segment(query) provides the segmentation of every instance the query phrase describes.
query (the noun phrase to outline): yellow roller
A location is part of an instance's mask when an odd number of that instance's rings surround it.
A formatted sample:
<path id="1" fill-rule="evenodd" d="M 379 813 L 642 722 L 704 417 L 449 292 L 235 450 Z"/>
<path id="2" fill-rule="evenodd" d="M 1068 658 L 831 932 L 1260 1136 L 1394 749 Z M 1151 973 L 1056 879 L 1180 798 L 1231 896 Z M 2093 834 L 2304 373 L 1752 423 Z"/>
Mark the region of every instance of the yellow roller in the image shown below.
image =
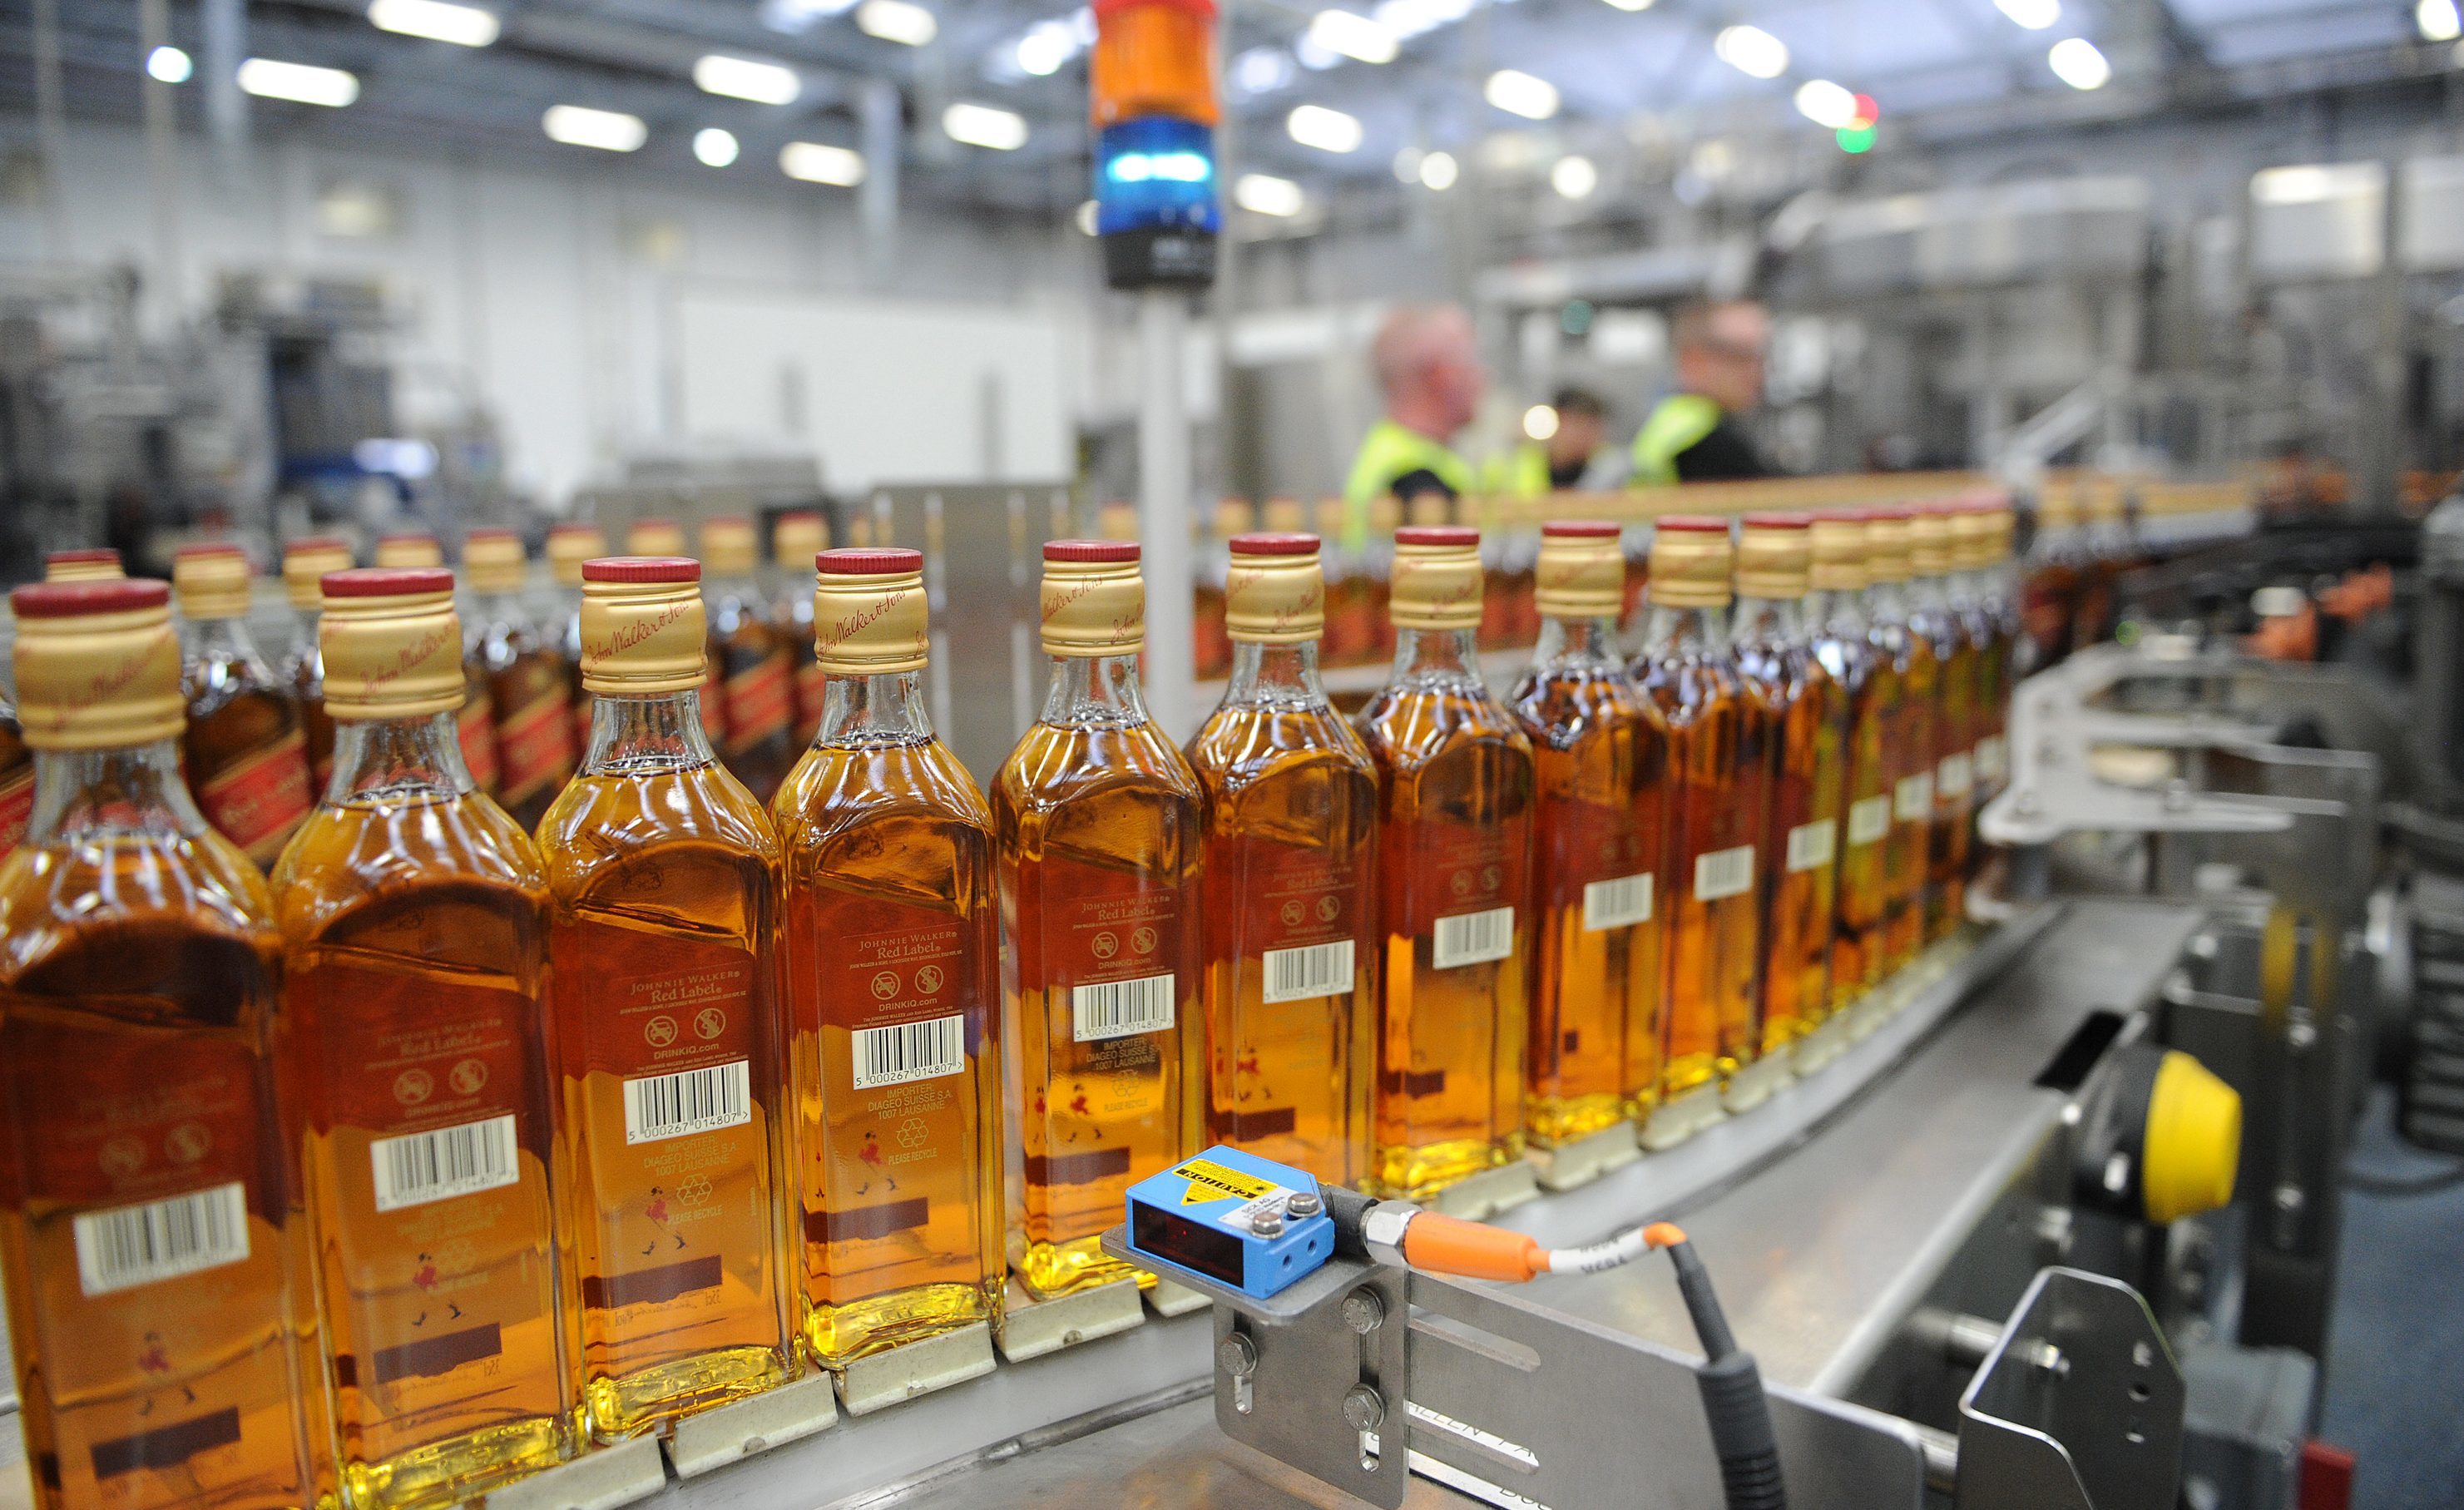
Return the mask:
<path id="1" fill-rule="evenodd" d="M 2225 1207 L 2233 1197 L 2239 1156 L 2242 1112 L 2239 1095 L 2188 1053 L 2168 1050 L 2160 1064 L 2149 1098 L 2143 1144 L 2142 1183 L 2145 1212 L 2149 1222 L 2161 1225 Z"/>

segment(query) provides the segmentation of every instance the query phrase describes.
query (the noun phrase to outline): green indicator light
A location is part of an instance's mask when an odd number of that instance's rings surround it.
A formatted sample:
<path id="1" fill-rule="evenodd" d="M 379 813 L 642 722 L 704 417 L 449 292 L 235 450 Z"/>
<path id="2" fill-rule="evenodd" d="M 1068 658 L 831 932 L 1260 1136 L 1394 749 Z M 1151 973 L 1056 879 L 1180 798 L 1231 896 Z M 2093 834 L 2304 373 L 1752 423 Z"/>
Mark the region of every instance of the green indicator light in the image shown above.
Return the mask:
<path id="1" fill-rule="evenodd" d="M 1844 126 L 1836 130 L 1836 140 L 1841 150 L 1853 154 L 1861 154 L 1871 149 L 1876 141 L 1876 128 L 1870 124 Z"/>

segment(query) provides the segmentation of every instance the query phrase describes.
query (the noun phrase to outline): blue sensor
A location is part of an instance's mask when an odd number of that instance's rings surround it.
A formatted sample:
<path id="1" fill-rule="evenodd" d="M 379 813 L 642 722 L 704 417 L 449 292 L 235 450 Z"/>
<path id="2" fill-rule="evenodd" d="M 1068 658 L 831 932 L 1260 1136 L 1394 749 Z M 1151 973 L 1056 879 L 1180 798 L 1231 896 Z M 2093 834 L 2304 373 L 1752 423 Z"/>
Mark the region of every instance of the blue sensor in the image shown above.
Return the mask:
<path id="1" fill-rule="evenodd" d="M 1334 1232 L 1317 1180 L 1307 1172 L 1220 1144 L 1137 1183 L 1127 1191 L 1128 1244 L 1144 1264 L 1165 1274 L 1177 1271 L 1260 1298 L 1270 1297 L 1322 1267 L 1331 1255 Z"/>

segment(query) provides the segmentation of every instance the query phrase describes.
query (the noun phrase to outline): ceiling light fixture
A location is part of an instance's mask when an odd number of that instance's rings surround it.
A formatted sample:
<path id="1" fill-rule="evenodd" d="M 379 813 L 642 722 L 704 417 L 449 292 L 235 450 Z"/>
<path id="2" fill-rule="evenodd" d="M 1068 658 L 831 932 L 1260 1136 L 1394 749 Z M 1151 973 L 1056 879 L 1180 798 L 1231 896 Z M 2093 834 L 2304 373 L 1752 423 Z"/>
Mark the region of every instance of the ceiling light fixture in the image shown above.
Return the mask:
<path id="1" fill-rule="evenodd" d="M 1309 39 L 1328 51 L 1367 64 L 1385 64 L 1397 56 L 1398 41 L 1392 30 L 1370 17 L 1340 10 L 1320 11 L 1311 21 L 1307 33 Z"/>
<path id="2" fill-rule="evenodd" d="M 1783 41 L 1771 33 L 1752 25 L 1739 24 L 1724 28 L 1714 38 L 1714 53 L 1720 59 L 1750 77 L 1765 79 L 1775 78 L 1787 71 L 1790 60 L 1789 49 Z"/>
<path id="3" fill-rule="evenodd" d="M 1554 408 L 1545 404 L 1531 407 L 1525 411 L 1522 420 L 1523 433 L 1531 440 L 1544 442 L 1553 437 L 1560 428 L 1560 415 Z"/>
<path id="4" fill-rule="evenodd" d="M 1460 175 L 1459 164 L 1452 154 L 1442 151 L 1434 151 L 1425 155 L 1419 164 L 1419 182 L 1426 188 L 1434 191 L 1444 191 L 1456 184 Z"/>
<path id="5" fill-rule="evenodd" d="M 1650 9 L 1656 0 L 1606 0 L 1613 8 L 1631 12 L 1639 12 Z"/>
<path id="6" fill-rule="evenodd" d="M 917 48 L 930 44 L 937 34 L 937 21 L 932 11 L 906 0 L 866 0 L 855 10 L 855 23 L 859 30 L 879 39 Z"/>
<path id="7" fill-rule="evenodd" d="M 1261 46 L 1246 50 L 1233 58 L 1229 71 L 1230 78 L 1236 89 L 1249 97 L 1274 92 L 1290 84 L 1296 73 L 1292 56 L 1278 47 Z"/>
<path id="8" fill-rule="evenodd" d="M 342 70 L 252 56 L 241 63 L 235 78 L 241 90 L 253 96 L 337 108 L 348 106 L 359 98 L 359 81 L 353 74 Z"/>
<path id="9" fill-rule="evenodd" d="M 2077 90 L 2091 91 L 2101 87 L 2111 78 L 2111 67 L 2103 54 L 2086 38 L 2071 37 L 2055 43 L 2048 53 L 2048 65 L 2060 80 Z"/>
<path id="10" fill-rule="evenodd" d="M 145 68 L 149 77 L 161 82 L 174 85 L 187 82 L 193 75 L 193 62 L 188 54 L 177 47 L 163 44 L 147 55 Z"/>
<path id="11" fill-rule="evenodd" d="M 865 160 L 860 153 L 840 145 L 794 141 L 782 147 L 778 161 L 784 175 L 799 181 L 846 188 L 856 187 L 864 182 L 867 175 Z"/>
<path id="12" fill-rule="evenodd" d="M 391 33 L 473 48 L 486 47 L 497 39 L 501 27 L 496 14 L 477 7 L 450 3 L 445 0 L 371 0 L 366 12 L 371 25 Z"/>
<path id="13" fill-rule="evenodd" d="M 1341 111 L 1314 104 L 1304 104 L 1291 109 L 1287 119 L 1287 134 L 1298 144 L 1330 153 L 1346 154 L 1358 150 L 1364 141 L 1364 127 L 1357 118 Z"/>
<path id="14" fill-rule="evenodd" d="M 802 93 L 801 79 L 795 69 L 776 63 L 715 54 L 702 56 L 693 65 L 692 77 L 696 87 L 709 94 L 779 106 L 794 102 Z"/>
<path id="15" fill-rule="evenodd" d="M 1569 155 L 1559 159 L 1551 167 L 1550 178 L 1552 189 L 1561 196 L 1570 200 L 1583 200 L 1596 191 L 1599 182 L 1598 168 L 1590 158 L 1579 155 Z"/>
<path id="16" fill-rule="evenodd" d="M 2434 43 L 2454 41 L 2464 33 L 2464 15 L 2460 15 L 2456 0 L 2418 0 L 2413 11 L 2416 28 L 2422 39 Z"/>
<path id="17" fill-rule="evenodd" d="M 1300 186 L 1289 180 L 1264 174 L 1251 173 L 1241 176 L 1234 186 L 1234 200 L 1239 207 L 1254 213 L 1287 219 L 1298 215 L 1306 206 L 1306 199 Z"/>
<path id="18" fill-rule="evenodd" d="M 1560 105 L 1559 91 L 1547 80 L 1518 70 L 1507 69 L 1494 72 L 1485 82 L 1484 93 L 1488 103 L 1501 110 L 1531 120 L 1548 120 L 1556 114 Z"/>
<path id="19" fill-rule="evenodd" d="M 640 118 L 627 113 L 560 103 L 549 108 L 542 116 L 542 126 L 548 138 L 561 144 L 621 153 L 635 151 L 647 142 L 647 125 Z"/>
<path id="20" fill-rule="evenodd" d="M 1374 19 L 1402 40 L 1431 32 L 1463 19 L 1472 10 L 1472 0 L 1382 0 L 1371 10 Z"/>
<path id="21" fill-rule="evenodd" d="M 1076 54 L 1078 48 L 1067 22 L 1045 21 L 1032 28 L 1015 44 L 1015 58 L 1021 71 L 1032 77 L 1048 77 L 1059 72 Z"/>
<path id="22" fill-rule="evenodd" d="M 2024 29 L 2037 31 L 2049 29 L 2058 21 L 2060 16 L 2060 0 L 1995 0 L 1996 7 L 2008 19 Z"/>
<path id="23" fill-rule="evenodd" d="M 717 127 L 705 127 L 696 132 L 693 140 L 693 150 L 697 161 L 710 167 L 727 167 L 738 159 L 740 147 L 737 138 L 730 131 Z"/>
<path id="24" fill-rule="evenodd" d="M 1853 92 L 1834 81 L 1818 78 L 1809 80 L 1799 86 L 1794 95 L 1794 106 L 1800 114 L 1816 124 L 1835 130 L 1847 126 L 1857 119 L 1857 97 Z"/>
<path id="25" fill-rule="evenodd" d="M 942 114 L 942 129 L 954 142 L 999 151 L 1014 151 L 1024 145 L 1029 136 L 1027 122 L 1017 112 L 975 102 L 961 101 L 950 104 Z"/>

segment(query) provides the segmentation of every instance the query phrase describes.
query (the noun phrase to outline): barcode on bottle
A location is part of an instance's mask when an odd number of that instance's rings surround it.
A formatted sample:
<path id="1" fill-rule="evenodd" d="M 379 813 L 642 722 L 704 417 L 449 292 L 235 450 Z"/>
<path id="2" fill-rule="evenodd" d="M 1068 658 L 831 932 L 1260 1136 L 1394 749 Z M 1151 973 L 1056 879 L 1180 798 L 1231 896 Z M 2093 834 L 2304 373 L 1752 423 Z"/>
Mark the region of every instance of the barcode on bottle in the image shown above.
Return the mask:
<path id="1" fill-rule="evenodd" d="M 959 1074 L 965 1069 L 963 1014 L 953 1014 L 934 1019 L 856 1031 L 852 1036 L 852 1084 L 859 1091 Z"/>
<path id="2" fill-rule="evenodd" d="M 744 1124 L 750 1121 L 749 1060 L 740 1060 L 624 1081 L 627 1144 L 630 1145 L 676 1138 Z"/>
<path id="3" fill-rule="evenodd" d="M 1434 931 L 1432 960 L 1435 968 L 1443 969 L 1506 959 L 1512 954 L 1514 909 L 1508 906 L 1436 920 Z"/>
<path id="4" fill-rule="evenodd" d="M 1835 856 L 1837 823 L 1832 818 L 1795 826 L 1788 833 L 1785 858 L 1786 868 L 1791 874 L 1815 869 L 1831 862 Z"/>
<path id="5" fill-rule="evenodd" d="M 1632 925 L 1651 920 L 1654 906 L 1654 877 L 1647 873 L 1585 884 L 1583 900 L 1585 931 L 1600 931 Z"/>
<path id="6" fill-rule="evenodd" d="M 1743 894 L 1751 889 L 1754 877 L 1755 847 L 1749 845 L 1702 854 L 1695 865 L 1694 893 L 1698 900 L 1710 901 Z"/>
<path id="7" fill-rule="evenodd" d="M 235 1182 L 144 1204 L 76 1215 L 73 1222 L 74 1243 L 83 1295 L 97 1297 L 242 1261 L 250 1255 L 244 1184 Z"/>
<path id="8" fill-rule="evenodd" d="M 1168 972 L 1148 977 L 1105 983 L 1074 986 L 1071 989 L 1074 1039 L 1080 1042 L 1097 1041 L 1171 1029 L 1175 1019 L 1176 976 Z"/>
<path id="9" fill-rule="evenodd" d="M 1851 805 L 1848 816 L 1848 842 L 1851 848 L 1869 844 L 1882 837 L 1888 831 L 1891 815 L 1891 797 L 1880 795 L 1857 801 Z"/>
<path id="10" fill-rule="evenodd" d="M 1974 776 L 1978 779 L 1991 783 L 2001 780 L 2007 771 L 2007 745 L 2004 736 L 1986 736 L 1977 742 L 1973 754 Z"/>
<path id="11" fill-rule="evenodd" d="M 517 1178 L 516 1119 L 511 1113 L 478 1121 L 376 1141 L 371 1145 L 376 1208 L 382 1212 L 445 1200 L 515 1183 Z"/>
<path id="12" fill-rule="evenodd" d="M 1323 944 L 1265 951 L 1263 1003 L 1268 1005 L 1350 992 L 1353 982 L 1354 942 L 1348 939 Z"/>
<path id="13" fill-rule="evenodd" d="M 1944 799 L 1954 799 L 1966 796 L 1972 787 L 1972 767 L 1969 755 L 1965 751 L 1944 756 L 1938 763 L 1935 778 L 1937 794 Z"/>
<path id="14" fill-rule="evenodd" d="M 1925 821 L 1929 819 L 1933 796 L 1933 776 L 1930 770 L 1899 779 L 1894 789 L 1894 809 L 1896 817 L 1902 821 Z"/>

